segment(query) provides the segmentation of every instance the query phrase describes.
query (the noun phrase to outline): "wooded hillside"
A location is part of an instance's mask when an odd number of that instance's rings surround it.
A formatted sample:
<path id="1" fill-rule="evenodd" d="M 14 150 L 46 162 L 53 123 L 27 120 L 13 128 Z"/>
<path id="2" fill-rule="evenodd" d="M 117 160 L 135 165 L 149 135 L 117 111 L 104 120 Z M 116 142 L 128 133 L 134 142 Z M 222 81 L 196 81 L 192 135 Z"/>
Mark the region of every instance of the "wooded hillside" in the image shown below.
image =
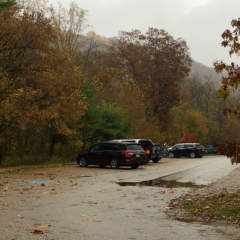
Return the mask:
<path id="1" fill-rule="evenodd" d="M 0 154 L 1 164 L 6 165 L 42 162 L 57 159 L 64 161 L 74 161 L 78 152 L 99 141 L 121 138 L 149 138 L 158 143 L 166 142 L 170 145 L 184 139 L 207 144 L 216 142 L 222 143 L 239 137 L 240 124 L 235 118 L 230 119 L 224 115 L 224 109 L 238 104 L 239 98 L 235 96 L 229 97 L 226 101 L 218 96 L 218 78 L 211 69 L 191 60 L 187 43 L 182 39 L 176 39 L 165 30 L 157 28 L 150 28 L 145 32 L 136 29 L 130 32 L 121 32 L 119 36 L 113 39 L 109 39 L 91 32 L 84 36 L 83 31 L 87 24 L 86 12 L 75 3 L 70 4 L 69 9 L 61 8 L 53 8 L 42 5 L 40 0 L 37 5 L 32 1 L 24 1 L 24 4 L 5 1 L 1 1 L 0 10 L 0 130 Z"/>

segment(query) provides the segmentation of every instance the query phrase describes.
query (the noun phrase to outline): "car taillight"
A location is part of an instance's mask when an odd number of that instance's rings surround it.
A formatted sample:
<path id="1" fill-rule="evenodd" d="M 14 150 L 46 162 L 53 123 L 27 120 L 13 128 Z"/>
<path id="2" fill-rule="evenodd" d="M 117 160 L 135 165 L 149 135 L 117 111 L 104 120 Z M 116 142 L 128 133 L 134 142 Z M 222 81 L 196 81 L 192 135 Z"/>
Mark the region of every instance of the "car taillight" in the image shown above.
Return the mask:
<path id="1" fill-rule="evenodd" d="M 197 148 L 195 149 L 200 151 L 201 149 L 202 148 Z"/>
<path id="2" fill-rule="evenodd" d="M 145 154 L 148 155 L 146 154 L 150 154 L 150 150 L 146 149 L 148 150 L 145 150 Z"/>
<path id="3" fill-rule="evenodd" d="M 122 154 L 126 157 L 130 157 L 135 153 L 129 152 L 122 152 Z"/>

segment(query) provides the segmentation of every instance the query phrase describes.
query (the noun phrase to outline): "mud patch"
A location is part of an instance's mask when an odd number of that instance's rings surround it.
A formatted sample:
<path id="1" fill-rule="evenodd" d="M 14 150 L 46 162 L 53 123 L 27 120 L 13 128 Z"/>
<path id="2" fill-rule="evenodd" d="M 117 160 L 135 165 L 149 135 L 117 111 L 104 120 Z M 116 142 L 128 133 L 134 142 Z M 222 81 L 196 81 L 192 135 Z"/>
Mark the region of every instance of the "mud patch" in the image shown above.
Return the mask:
<path id="1" fill-rule="evenodd" d="M 138 187 L 149 186 L 159 187 L 170 188 L 178 188 L 182 187 L 197 188 L 202 188 L 206 186 L 204 185 L 197 185 L 191 182 L 179 182 L 175 180 L 165 180 L 162 178 L 156 178 L 158 179 L 154 179 L 140 182 L 117 182 L 118 185 L 123 186 L 140 186 Z"/>

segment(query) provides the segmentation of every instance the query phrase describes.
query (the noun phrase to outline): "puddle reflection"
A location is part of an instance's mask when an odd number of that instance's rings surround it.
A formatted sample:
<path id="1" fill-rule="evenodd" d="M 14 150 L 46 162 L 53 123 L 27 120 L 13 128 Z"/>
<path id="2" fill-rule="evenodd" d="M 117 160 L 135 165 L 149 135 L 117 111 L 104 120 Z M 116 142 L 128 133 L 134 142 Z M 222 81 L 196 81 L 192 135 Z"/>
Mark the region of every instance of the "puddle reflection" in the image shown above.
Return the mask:
<path id="1" fill-rule="evenodd" d="M 198 185 L 191 182 L 179 182 L 175 180 L 165 180 L 162 178 L 159 178 L 155 179 L 146 181 L 138 182 L 116 182 L 121 186 L 141 186 L 139 187 L 148 186 L 160 187 L 171 188 L 187 187 L 192 188 L 202 188 L 206 186 L 204 185 Z"/>

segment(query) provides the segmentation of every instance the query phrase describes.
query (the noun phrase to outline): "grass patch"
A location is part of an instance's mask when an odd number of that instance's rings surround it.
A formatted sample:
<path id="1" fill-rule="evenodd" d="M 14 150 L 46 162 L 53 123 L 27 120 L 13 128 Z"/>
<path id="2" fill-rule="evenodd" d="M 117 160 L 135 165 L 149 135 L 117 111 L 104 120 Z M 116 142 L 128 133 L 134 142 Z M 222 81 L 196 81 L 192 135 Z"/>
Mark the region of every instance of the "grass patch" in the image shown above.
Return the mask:
<path id="1" fill-rule="evenodd" d="M 14 175 L 21 174 L 22 173 L 22 169 L 11 169 L 13 170 L 8 170 L 0 171 L 0 175 Z"/>
<path id="2" fill-rule="evenodd" d="M 5 157 L 5 158 L 0 168 L 10 167 L 27 166 L 34 166 L 34 165 L 38 166 L 40 165 L 45 166 L 53 164 L 62 164 L 70 162 L 69 159 L 60 157 L 61 156 L 52 156 L 51 158 L 47 156 L 41 155 L 39 155 L 35 154 L 37 155 L 32 155 L 18 156 L 14 155 Z"/>

